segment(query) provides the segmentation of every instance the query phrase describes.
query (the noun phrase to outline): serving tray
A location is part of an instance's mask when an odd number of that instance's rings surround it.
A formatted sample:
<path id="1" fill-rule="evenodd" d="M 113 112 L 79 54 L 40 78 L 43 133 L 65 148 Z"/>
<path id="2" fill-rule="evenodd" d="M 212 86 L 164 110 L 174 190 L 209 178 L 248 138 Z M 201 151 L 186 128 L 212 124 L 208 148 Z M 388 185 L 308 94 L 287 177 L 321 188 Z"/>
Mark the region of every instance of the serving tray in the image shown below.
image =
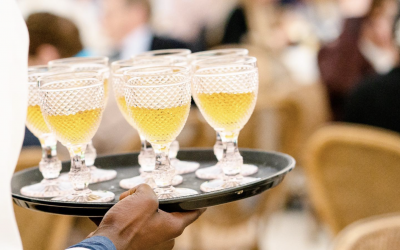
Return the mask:
<path id="1" fill-rule="evenodd" d="M 160 209 L 170 212 L 191 210 L 218 205 L 250 197 L 261 193 L 276 186 L 282 181 L 286 174 L 294 168 L 295 164 L 295 160 L 290 156 L 282 153 L 261 151 L 245 149 L 240 149 L 240 151 L 245 163 L 257 165 L 260 170 L 251 177 L 259 177 L 257 181 L 236 187 L 208 193 L 201 192 L 199 188 L 204 181 L 196 177 L 194 173 L 185 174 L 183 183 L 176 187 L 184 187 L 197 190 L 200 194 L 189 196 L 170 199 L 160 200 L 159 205 Z M 52 201 L 49 199 L 28 197 L 20 194 L 20 189 L 24 186 L 36 183 L 42 181 L 42 176 L 37 166 L 15 173 L 12 179 L 12 196 L 15 203 L 20 206 L 33 210 L 57 214 L 90 217 L 102 217 L 119 199 L 120 194 L 126 190 L 119 187 L 119 180 L 139 175 L 138 153 L 124 154 L 98 157 L 95 164 L 97 167 L 105 169 L 115 169 L 118 173 L 115 179 L 108 181 L 89 185 L 90 189 L 95 190 L 107 190 L 115 193 L 116 197 L 114 201 L 106 203 L 83 203 Z M 177 158 L 181 160 L 196 161 L 201 163 L 200 168 L 215 165 L 217 162 L 212 149 L 188 149 L 184 150 L 180 150 Z M 62 172 L 67 172 L 70 166 L 70 162 L 63 162 L 62 167 Z"/>

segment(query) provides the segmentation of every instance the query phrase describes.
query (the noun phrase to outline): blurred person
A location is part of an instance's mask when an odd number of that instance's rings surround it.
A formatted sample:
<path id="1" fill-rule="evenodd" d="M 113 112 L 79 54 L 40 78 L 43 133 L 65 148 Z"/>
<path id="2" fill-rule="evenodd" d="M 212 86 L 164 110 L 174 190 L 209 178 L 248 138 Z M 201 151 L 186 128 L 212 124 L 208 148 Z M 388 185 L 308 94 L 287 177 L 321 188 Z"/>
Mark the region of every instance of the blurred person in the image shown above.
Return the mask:
<path id="1" fill-rule="evenodd" d="M 269 0 L 242 0 L 235 10 L 233 11 L 227 24 L 221 44 L 236 44 L 244 43 L 258 46 L 265 49 L 272 55 L 285 65 L 296 84 L 311 84 L 316 83 L 319 79 L 319 73 L 316 59 L 318 44 L 318 38 L 315 30 L 299 6 L 301 5 L 295 1 Z M 304 3 L 304 5 L 310 5 L 310 3 Z"/>
<path id="2" fill-rule="evenodd" d="M 354 123 L 369 125 L 388 129 L 400 133 L 400 84 L 400 66 L 398 62 L 396 66 L 389 72 L 383 75 L 379 75 L 362 80 L 359 84 L 350 94 L 346 103 L 344 111 L 344 121 Z M 391 37 L 391 41 L 397 44 L 397 55 L 400 51 L 400 15 L 398 15 L 395 24 L 394 33 Z"/>
<path id="3" fill-rule="evenodd" d="M 128 59 L 132 56 L 146 51 L 153 50 L 179 48 L 189 48 L 186 44 L 182 42 L 168 38 L 156 36 L 150 27 L 151 7 L 150 0 L 103 0 L 102 5 L 102 22 L 106 33 L 113 42 L 115 53 L 111 58 L 111 60 Z"/>
<path id="4" fill-rule="evenodd" d="M 73 22 L 77 26 L 81 33 L 80 34 L 84 48 L 93 55 L 105 55 L 109 53 L 109 42 L 104 35 L 99 20 L 99 0 L 56 0 L 58 1 L 50 0 L 18 0 L 18 4 L 23 15 L 26 21 L 27 17 L 34 13 L 50 13 L 67 19 Z"/>
<path id="5" fill-rule="evenodd" d="M 79 31 L 76 25 L 68 19 L 48 13 L 34 13 L 29 16 L 26 21 L 30 38 L 29 55 L 29 64 L 30 66 L 47 64 L 49 61 L 57 59 L 76 56 L 83 51 L 83 45 L 81 41 Z"/>
<path id="6" fill-rule="evenodd" d="M 384 74 L 391 70 L 397 62 L 398 58 L 394 44 L 390 38 L 393 25 L 393 20 L 396 14 L 398 4 L 396 0 L 378 0 L 368 1 L 354 0 L 350 1 L 344 0 L 340 1 L 343 13 L 347 15 L 342 32 L 337 40 L 321 48 L 318 57 L 318 63 L 323 83 L 327 86 L 333 117 L 335 121 L 343 120 L 344 104 L 349 93 L 360 81 L 364 77 L 369 75 Z"/>
<path id="7" fill-rule="evenodd" d="M 150 0 L 102 0 L 101 4 L 102 12 L 102 21 L 105 31 L 112 40 L 115 52 L 110 59 L 111 61 L 121 59 L 129 59 L 132 55 L 141 53 L 150 50 L 174 48 L 188 48 L 184 43 L 171 39 L 156 36 L 151 29 L 149 22 L 151 14 Z M 96 134 L 93 139 L 93 143 L 99 155 L 104 154 L 108 154 L 125 153 L 134 150 L 140 149 L 140 140 L 137 132 L 125 119 L 122 115 L 116 102 L 112 88 L 111 87 L 109 93 L 110 97 L 103 115 L 102 121 Z"/>

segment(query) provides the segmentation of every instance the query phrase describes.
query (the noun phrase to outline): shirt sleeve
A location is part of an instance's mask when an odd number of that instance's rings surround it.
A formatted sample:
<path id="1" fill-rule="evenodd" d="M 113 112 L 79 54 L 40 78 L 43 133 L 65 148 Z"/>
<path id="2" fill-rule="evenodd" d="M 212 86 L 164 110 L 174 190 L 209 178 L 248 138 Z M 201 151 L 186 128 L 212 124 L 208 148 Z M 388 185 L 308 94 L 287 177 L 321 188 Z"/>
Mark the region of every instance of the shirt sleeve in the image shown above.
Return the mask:
<path id="1" fill-rule="evenodd" d="M 106 237 L 102 236 L 95 236 L 84 240 L 77 244 L 68 248 L 67 250 L 116 250 L 116 248 L 112 241 Z"/>

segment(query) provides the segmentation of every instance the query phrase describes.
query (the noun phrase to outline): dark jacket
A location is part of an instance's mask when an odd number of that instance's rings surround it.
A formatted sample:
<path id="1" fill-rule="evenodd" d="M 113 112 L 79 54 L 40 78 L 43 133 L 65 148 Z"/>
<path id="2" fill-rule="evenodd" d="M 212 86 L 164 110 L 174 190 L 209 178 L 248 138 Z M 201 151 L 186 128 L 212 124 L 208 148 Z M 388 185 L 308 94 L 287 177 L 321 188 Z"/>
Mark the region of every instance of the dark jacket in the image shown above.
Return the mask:
<path id="1" fill-rule="evenodd" d="M 375 126 L 392 130 L 400 133 L 400 67 L 397 67 L 385 75 L 376 76 L 371 78 L 368 78 L 360 83 L 357 88 L 355 88 L 348 98 L 345 108 L 344 120 L 347 122 L 357 123 Z"/>

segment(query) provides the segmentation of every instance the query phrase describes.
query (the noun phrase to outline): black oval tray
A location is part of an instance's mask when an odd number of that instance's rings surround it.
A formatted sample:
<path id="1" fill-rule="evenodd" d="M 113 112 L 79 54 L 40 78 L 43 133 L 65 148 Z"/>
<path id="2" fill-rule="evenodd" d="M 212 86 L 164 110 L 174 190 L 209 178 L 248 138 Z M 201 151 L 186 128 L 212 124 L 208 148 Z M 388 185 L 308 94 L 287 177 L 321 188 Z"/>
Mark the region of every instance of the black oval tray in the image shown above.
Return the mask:
<path id="1" fill-rule="evenodd" d="M 280 153 L 241 149 L 240 151 L 246 163 L 257 165 L 260 171 L 251 177 L 259 177 L 260 180 L 241 186 L 208 193 L 202 193 L 199 188 L 203 180 L 196 178 L 195 174 L 193 173 L 183 175 L 184 179 L 183 183 L 177 187 L 185 187 L 194 189 L 200 192 L 198 195 L 188 196 L 180 198 L 161 200 L 159 205 L 160 209 L 170 212 L 191 210 L 218 205 L 242 199 L 256 195 L 277 185 L 281 182 L 286 174 L 293 169 L 295 165 L 295 161 L 291 156 Z M 116 178 L 109 181 L 89 185 L 92 190 L 108 190 L 114 192 L 116 196 L 114 201 L 106 203 L 82 203 L 51 201 L 50 199 L 38 198 L 33 198 L 21 195 L 20 191 L 21 187 L 39 182 L 43 178 L 37 167 L 28 169 L 15 173 L 12 179 L 12 195 L 14 202 L 18 205 L 29 209 L 58 214 L 79 216 L 96 217 L 102 217 L 119 199 L 120 194 L 126 190 L 119 187 L 119 180 L 139 175 L 138 153 L 125 154 L 97 157 L 95 166 L 106 169 L 115 169 L 118 173 Z M 196 161 L 201 163 L 201 167 L 207 167 L 216 164 L 216 159 L 212 150 L 194 149 L 188 150 L 180 150 L 178 156 L 180 160 Z M 61 171 L 66 172 L 69 170 L 70 162 L 63 162 Z"/>

